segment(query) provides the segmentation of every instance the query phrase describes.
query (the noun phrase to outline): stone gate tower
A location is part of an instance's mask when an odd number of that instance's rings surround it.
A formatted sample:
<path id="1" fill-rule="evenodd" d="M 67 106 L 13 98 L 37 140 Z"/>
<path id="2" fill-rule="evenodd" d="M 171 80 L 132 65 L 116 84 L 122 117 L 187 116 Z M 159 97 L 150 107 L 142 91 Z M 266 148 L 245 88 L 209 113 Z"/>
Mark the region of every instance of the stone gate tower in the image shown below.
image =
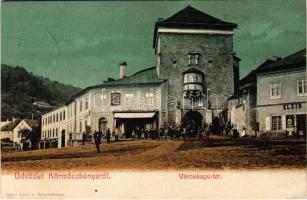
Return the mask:
<path id="1" fill-rule="evenodd" d="M 174 15 L 164 20 L 159 19 L 155 24 L 153 47 L 155 51 L 157 71 L 160 79 L 167 79 L 167 94 L 173 100 L 177 100 L 175 104 L 165 103 L 166 111 L 166 119 L 168 123 L 176 123 L 191 124 L 199 127 L 205 123 L 214 123 L 214 118 L 219 116 L 222 111 L 227 108 L 227 100 L 237 89 L 237 84 L 239 80 L 239 58 L 236 57 L 233 51 L 233 34 L 237 24 L 223 21 L 208 15 L 190 6 L 188 6 Z"/>

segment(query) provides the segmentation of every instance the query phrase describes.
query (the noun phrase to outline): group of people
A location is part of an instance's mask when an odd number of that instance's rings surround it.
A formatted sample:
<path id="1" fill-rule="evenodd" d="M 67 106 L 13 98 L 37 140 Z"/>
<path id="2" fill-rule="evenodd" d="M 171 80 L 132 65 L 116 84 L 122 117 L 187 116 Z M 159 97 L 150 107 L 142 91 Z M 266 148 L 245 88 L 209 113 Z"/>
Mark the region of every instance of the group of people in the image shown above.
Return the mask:
<path id="1" fill-rule="evenodd" d="M 198 127 L 182 127 L 178 125 L 170 125 L 172 126 L 162 127 L 159 129 L 149 129 L 149 131 L 146 127 L 144 130 L 137 128 L 133 130 L 131 135 L 132 139 L 132 140 L 136 140 L 145 139 L 145 140 L 150 139 L 179 139 L 177 140 L 184 139 L 190 139 L 197 138 L 200 133 L 201 129 Z"/>
<path id="2" fill-rule="evenodd" d="M 119 139 L 119 135 L 114 132 L 116 131 L 112 131 L 112 134 L 111 132 L 109 128 L 108 128 L 105 133 L 105 135 L 102 133 L 102 131 L 94 131 L 93 135 L 93 139 L 96 146 L 97 152 L 100 152 L 100 146 L 102 142 L 103 137 L 105 136 L 106 138 L 106 140 L 107 144 L 111 143 L 111 139 L 113 141 L 118 141 Z M 83 133 L 82 136 L 82 145 L 85 145 L 85 142 L 90 140 L 91 142 L 92 140 L 92 138 L 89 138 L 87 134 Z"/>
<path id="3" fill-rule="evenodd" d="M 203 128 L 199 127 L 191 126 L 183 127 L 179 125 L 171 125 L 166 127 L 162 127 L 159 129 L 146 129 L 148 128 L 143 129 L 137 128 L 131 132 L 131 136 L 132 140 L 137 140 L 146 139 L 144 140 L 153 139 L 170 139 L 175 140 L 173 139 L 181 140 L 179 139 L 188 140 L 195 139 L 204 140 L 208 140 L 210 135 L 214 134 L 215 129 L 212 124 L 205 124 Z M 104 134 L 100 131 L 94 131 L 93 138 L 98 152 L 100 152 L 100 146 L 102 142 L 102 138 L 105 136 L 107 145 L 113 141 L 119 141 L 119 135 L 113 131 L 111 132 L 109 127 Z M 247 135 L 245 127 L 240 135 L 238 131 L 236 125 L 228 125 L 224 127 L 220 127 L 221 131 L 222 131 L 220 135 L 230 136 L 235 137 L 244 137 Z M 85 133 L 83 133 L 82 144 L 84 145 L 87 138 Z"/>

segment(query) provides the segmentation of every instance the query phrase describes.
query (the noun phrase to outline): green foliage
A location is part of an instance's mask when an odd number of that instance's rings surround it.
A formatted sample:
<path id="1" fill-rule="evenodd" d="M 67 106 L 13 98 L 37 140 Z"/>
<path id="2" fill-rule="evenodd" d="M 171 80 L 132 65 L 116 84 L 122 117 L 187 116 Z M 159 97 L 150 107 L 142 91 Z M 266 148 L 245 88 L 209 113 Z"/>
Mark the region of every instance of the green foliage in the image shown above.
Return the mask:
<path id="1" fill-rule="evenodd" d="M 19 66 L 13 67 L 5 64 L 1 64 L 1 118 L 2 120 L 15 118 L 31 118 L 33 113 L 34 119 L 39 119 L 41 114 L 48 111 L 52 109 L 52 107 L 46 108 L 33 105 L 34 102 L 42 101 L 47 103 L 55 107 L 63 104 L 73 95 L 79 92 L 82 89 L 74 87 L 70 85 L 63 84 L 56 81 L 52 81 L 47 78 L 42 77 L 34 75 L 31 73 L 27 72 L 24 68 Z"/>

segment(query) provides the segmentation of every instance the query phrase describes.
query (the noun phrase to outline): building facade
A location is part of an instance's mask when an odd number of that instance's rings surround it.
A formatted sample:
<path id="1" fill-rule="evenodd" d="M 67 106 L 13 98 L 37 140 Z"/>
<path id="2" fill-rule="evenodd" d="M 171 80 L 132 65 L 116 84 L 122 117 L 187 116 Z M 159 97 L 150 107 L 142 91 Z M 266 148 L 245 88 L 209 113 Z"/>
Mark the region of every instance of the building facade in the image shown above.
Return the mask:
<path id="1" fill-rule="evenodd" d="M 268 132 L 271 134 L 300 135 L 306 135 L 306 48 L 289 56 L 279 60 L 258 70 L 257 77 L 257 88 L 262 88 L 257 90 L 257 117 L 259 124 L 260 133 Z"/>
<path id="2" fill-rule="evenodd" d="M 67 108 L 66 106 L 62 106 L 54 110 L 43 115 L 42 116 L 41 122 L 42 126 L 41 131 L 41 137 L 40 148 L 59 147 L 63 147 L 67 146 L 68 137 L 67 136 Z"/>
<path id="3" fill-rule="evenodd" d="M 272 136 L 276 135 L 295 136 L 306 135 L 306 48 L 282 59 L 272 60 L 268 59 L 255 70 L 253 71 L 240 81 L 240 89 L 238 93 L 230 98 L 228 104 L 230 123 L 241 132 L 246 127 L 247 134 L 253 136 L 257 133 L 260 135 L 267 135 Z"/>
<path id="4" fill-rule="evenodd" d="M 163 126 L 179 124 L 193 128 L 200 128 L 206 123 L 219 122 L 219 116 L 222 111 L 227 109 L 227 100 L 237 89 L 239 77 L 239 60 L 233 52 L 233 35 L 236 24 L 219 20 L 189 6 L 174 15 L 164 20 L 159 20 L 155 25 L 153 46 L 155 50 L 156 66 L 142 70 L 130 76 L 126 76 L 127 63 L 121 63 L 119 67 L 120 74 L 118 80 L 110 79 L 101 84 L 89 87 L 73 97 L 63 106 L 42 116 L 42 148 L 46 148 L 52 140 L 56 141 L 54 146 L 62 147 L 80 142 L 83 133 L 88 134 L 101 130 L 104 134 L 107 128 L 123 136 L 130 137 L 133 129 L 158 129 Z"/>
<path id="5" fill-rule="evenodd" d="M 37 144 L 37 135 L 39 134 L 40 128 L 39 121 L 35 120 L 25 119 L 21 120 L 15 120 L 6 124 L 5 125 L 1 127 L 1 139 L 7 139 L 11 141 L 12 143 L 12 147 L 15 149 L 22 150 L 35 149 L 39 148 Z"/>
<path id="6" fill-rule="evenodd" d="M 1 126 L 1 140 L 4 139 L 5 139 L 9 140 L 13 142 L 14 138 L 14 132 L 13 132 L 15 127 L 19 124 L 20 120 L 12 120 L 14 121 L 9 121 L 5 123 Z"/>

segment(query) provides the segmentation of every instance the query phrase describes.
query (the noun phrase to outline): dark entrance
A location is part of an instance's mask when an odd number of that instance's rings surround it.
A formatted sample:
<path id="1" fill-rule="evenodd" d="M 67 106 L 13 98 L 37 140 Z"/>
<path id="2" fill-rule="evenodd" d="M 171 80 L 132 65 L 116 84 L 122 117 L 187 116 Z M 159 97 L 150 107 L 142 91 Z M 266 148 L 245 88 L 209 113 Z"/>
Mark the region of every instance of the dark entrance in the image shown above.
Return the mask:
<path id="1" fill-rule="evenodd" d="M 306 135 L 306 114 L 299 114 L 301 115 L 296 115 L 297 133 L 297 135 Z"/>
<path id="2" fill-rule="evenodd" d="M 158 122 L 156 118 L 143 118 L 131 119 L 127 119 L 121 118 L 123 119 L 117 119 L 116 123 L 116 127 L 118 127 L 121 125 L 125 126 L 124 127 L 125 138 L 129 138 L 132 136 L 132 132 L 135 131 L 135 134 L 137 130 L 138 130 L 142 132 L 145 130 L 146 126 L 146 125 L 150 125 L 150 129 L 156 129 L 157 127 L 157 122 Z"/>
<path id="3" fill-rule="evenodd" d="M 214 117 L 212 123 L 212 133 L 215 134 L 220 134 L 220 121 L 218 117 Z"/>
<path id="4" fill-rule="evenodd" d="M 62 130 L 61 135 L 61 147 L 65 147 L 65 130 Z"/>
<path id="5" fill-rule="evenodd" d="M 201 114 L 197 111 L 188 111 L 184 116 L 182 119 L 182 126 L 188 128 L 194 129 L 198 129 L 202 128 L 202 120 L 203 118 Z"/>

